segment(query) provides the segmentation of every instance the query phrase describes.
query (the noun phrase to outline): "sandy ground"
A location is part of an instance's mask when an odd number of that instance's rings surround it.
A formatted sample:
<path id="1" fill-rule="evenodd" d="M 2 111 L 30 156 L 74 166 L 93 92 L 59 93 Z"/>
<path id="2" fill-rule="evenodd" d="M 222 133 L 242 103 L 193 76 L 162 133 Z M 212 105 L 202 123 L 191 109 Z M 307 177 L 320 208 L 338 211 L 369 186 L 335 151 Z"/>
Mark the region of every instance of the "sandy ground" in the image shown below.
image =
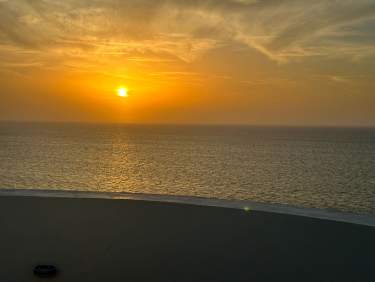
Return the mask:
<path id="1" fill-rule="evenodd" d="M 217 207 L 209 207 L 180 204 L 120 199 L 50 198 L 46 197 L 0 196 L 0 281 L 16 282 L 46 280 L 33 276 L 33 267 L 40 263 L 57 265 L 60 272 L 52 281 L 218 281 L 375 281 L 375 227 L 291 215 Z"/>

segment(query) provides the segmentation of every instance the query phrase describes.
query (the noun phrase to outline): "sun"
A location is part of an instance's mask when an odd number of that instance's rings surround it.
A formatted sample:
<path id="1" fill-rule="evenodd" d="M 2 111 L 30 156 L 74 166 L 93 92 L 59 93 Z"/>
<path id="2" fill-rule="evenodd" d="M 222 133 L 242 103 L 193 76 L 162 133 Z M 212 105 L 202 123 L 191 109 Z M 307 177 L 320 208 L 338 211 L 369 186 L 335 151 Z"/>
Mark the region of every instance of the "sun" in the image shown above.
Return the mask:
<path id="1" fill-rule="evenodd" d="M 117 90 L 117 95 L 120 97 L 127 97 L 128 95 L 128 89 L 124 87 L 119 87 Z"/>

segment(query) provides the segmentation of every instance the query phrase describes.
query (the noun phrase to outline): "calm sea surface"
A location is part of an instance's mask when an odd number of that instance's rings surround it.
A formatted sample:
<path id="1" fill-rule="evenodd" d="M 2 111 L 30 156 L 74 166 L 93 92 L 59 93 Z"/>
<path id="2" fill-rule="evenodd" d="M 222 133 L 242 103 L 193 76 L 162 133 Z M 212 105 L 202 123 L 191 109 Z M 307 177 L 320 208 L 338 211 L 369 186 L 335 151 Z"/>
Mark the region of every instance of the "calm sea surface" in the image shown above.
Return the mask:
<path id="1" fill-rule="evenodd" d="M 314 207 L 375 214 L 375 129 L 246 127 L 238 126 L 155 126 L 123 125 L 0 123 L 0 188 L 62 189 L 69 190 L 118 191 L 197 196 L 231 199 L 244 199 L 262 202 L 282 203 L 297 206 Z"/>

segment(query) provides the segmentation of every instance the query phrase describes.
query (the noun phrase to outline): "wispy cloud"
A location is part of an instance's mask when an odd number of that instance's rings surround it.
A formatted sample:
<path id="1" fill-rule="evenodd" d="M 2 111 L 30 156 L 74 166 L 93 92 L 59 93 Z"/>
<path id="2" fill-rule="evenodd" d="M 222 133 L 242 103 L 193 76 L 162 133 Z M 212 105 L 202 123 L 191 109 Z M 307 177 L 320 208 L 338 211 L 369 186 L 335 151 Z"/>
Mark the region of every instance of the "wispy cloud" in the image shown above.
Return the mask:
<path id="1" fill-rule="evenodd" d="M 1 0 L 0 5 L 0 45 L 5 46 L 14 46 L 17 53 L 22 49 L 35 51 L 41 61 L 52 56 L 68 59 L 95 55 L 99 57 L 121 56 L 126 55 L 131 60 L 144 61 L 151 60 L 156 61 L 169 60 L 173 57 L 188 63 L 193 61 L 213 49 L 232 44 L 242 44 L 277 62 L 289 62 L 315 56 L 332 58 L 339 56 L 349 60 L 360 59 L 375 55 L 375 2 L 371 0 L 346 0 L 336 1 L 318 0 L 314 1 L 306 0 L 256 0 L 178 1 L 165 0 L 161 1 L 132 0 L 128 1 L 111 0 L 105 1 L 98 0 L 86 1 L 69 0 L 65 1 L 49 0 L 19 0 L 7 1 Z M 148 59 L 150 52 L 154 56 Z M 6 52 L 4 47 L 1 52 Z"/>

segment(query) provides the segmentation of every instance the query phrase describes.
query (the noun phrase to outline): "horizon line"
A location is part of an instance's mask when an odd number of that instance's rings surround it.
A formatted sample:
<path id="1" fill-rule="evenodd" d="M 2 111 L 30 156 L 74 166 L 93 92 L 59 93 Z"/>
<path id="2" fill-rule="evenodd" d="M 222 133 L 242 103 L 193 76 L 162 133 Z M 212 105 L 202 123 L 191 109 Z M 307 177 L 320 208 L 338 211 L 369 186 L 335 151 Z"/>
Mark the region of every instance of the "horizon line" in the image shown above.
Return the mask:
<path id="1" fill-rule="evenodd" d="M 96 125 L 113 125 L 136 126 L 198 126 L 196 127 L 203 126 L 213 126 L 213 127 L 217 126 L 250 127 L 258 127 L 301 128 L 342 128 L 375 129 L 375 125 L 342 124 L 289 124 L 283 123 L 279 124 L 275 123 L 224 123 L 216 122 L 208 123 L 170 122 L 137 122 L 95 121 L 89 121 L 69 120 L 65 121 L 61 120 L 1 120 L 0 118 L 0 123 L 4 124 L 5 123 L 33 124 L 73 124 Z"/>

